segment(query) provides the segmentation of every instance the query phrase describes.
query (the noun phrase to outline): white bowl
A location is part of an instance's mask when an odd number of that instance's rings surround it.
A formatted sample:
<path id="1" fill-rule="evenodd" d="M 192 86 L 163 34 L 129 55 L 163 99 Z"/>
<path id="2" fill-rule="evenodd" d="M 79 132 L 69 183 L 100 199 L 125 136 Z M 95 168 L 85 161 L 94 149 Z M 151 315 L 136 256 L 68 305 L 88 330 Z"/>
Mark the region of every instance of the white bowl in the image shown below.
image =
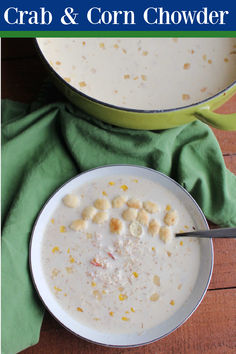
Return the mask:
<path id="1" fill-rule="evenodd" d="M 161 173 L 145 167 L 129 165 L 112 165 L 110 166 L 100 167 L 81 174 L 73 178 L 60 187 L 45 204 L 36 221 L 32 233 L 30 247 L 30 267 L 34 284 L 39 295 L 44 305 L 51 314 L 67 329 L 73 333 L 85 339 L 101 345 L 120 347 L 128 347 L 144 345 L 160 339 L 174 331 L 189 318 L 196 309 L 202 300 L 207 290 L 211 278 L 213 267 L 213 248 L 211 239 L 200 239 L 200 267 L 197 279 L 193 289 L 187 300 L 172 316 L 162 323 L 147 330 L 141 335 L 136 333 L 130 334 L 109 334 L 89 328 L 75 320 L 72 316 L 65 311 L 56 300 L 49 287 L 45 278 L 41 260 L 41 247 L 45 228 L 53 211 L 57 208 L 63 196 L 86 183 L 99 178 L 112 175 L 129 175 L 146 178 L 157 183 L 166 188 L 176 196 L 187 209 L 191 215 L 198 229 L 208 229 L 208 225 L 203 213 L 196 202 L 187 191 L 172 179 Z"/>

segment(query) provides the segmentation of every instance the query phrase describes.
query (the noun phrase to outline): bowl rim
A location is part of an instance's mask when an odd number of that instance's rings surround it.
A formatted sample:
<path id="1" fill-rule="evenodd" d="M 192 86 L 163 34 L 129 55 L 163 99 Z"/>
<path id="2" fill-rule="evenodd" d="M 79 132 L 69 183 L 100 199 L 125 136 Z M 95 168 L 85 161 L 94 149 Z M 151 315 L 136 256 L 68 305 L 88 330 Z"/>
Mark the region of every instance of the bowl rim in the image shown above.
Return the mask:
<path id="1" fill-rule="evenodd" d="M 84 93 L 70 84 L 59 75 L 49 62 L 44 53 L 37 39 L 41 39 L 43 37 L 35 37 L 34 41 L 37 51 L 47 67 L 51 74 L 52 74 L 64 85 L 69 89 L 90 101 L 103 106 L 109 108 L 126 112 L 144 114 L 167 113 L 196 107 L 200 105 L 208 102 L 216 98 L 225 93 L 235 86 L 236 88 L 236 80 L 222 90 L 218 92 L 214 95 L 195 103 L 179 107 L 163 109 L 146 110 L 140 109 L 128 108 L 111 104 L 100 100 L 90 96 Z M 149 37 L 144 37 L 147 38 Z"/>
<path id="2" fill-rule="evenodd" d="M 204 222 L 207 230 L 209 227 L 205 216 L 198 204 L 188 191 L 172 178 L 168 176 L 163 173 L 148 167 L 130 164 L 112 164 L 110 165 L 106 165 L 95 167 L 80 173 L 76 175 L 69 179 L 54 191 L 51 195 L 46 201 L 43 205 L 35 220 L 30 237 L 29 248 L 29 260 L 28 262 L 30 271 L 31 279 L 37 294 L 39 298 L 43 305 L 53 318 L 63 327 L 68 331 L 74 335 L 88 342 L 102 346 L 106 347 L 117 348 L 130 348 L 139 347 L 153 343 L 167 336 L 173 332 L 188 320 L 198 307 L 202 301 L 208 289 L 211 279 L 213 271 L 214 259 L 214 252 L 212 239 L 210 239 L 210 253 L 211 255 L 210 270 L 206 284 L 206 285 L 197 303 L 188 315 L 174 328 L 170 330 L 166 333 L 158 337 L 148 341 L 138 344 L 119 345 L 115 344 L 108 344 L 95 341 L 96 340 L 89 339 L 77 333 L 68 327 L 58 319 L 56 315 L 51 311 L 44 301 L 41 295 L 35 280 L 34 275 L 32 261 L 32 247 L 34 236 L 34 232 L 37 225 L 39 219 L 45 207 L 50 201 L 64 186 L 68 184 L 73 180 L 77 178 L 82 175 L 98 170 L 116 167 L 130 167 L 144 169 L 149 170 L 158 174 L 174 183 L 178 187 L 188 196 L 195 205 L 199 212 Z"/>

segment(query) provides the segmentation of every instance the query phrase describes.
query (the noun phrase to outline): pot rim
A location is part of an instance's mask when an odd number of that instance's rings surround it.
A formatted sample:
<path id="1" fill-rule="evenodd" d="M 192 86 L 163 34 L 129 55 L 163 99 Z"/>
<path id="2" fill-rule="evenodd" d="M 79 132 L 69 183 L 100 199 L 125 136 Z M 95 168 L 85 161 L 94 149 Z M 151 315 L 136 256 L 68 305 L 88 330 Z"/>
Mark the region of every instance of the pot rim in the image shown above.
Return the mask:
<path id="1" fill-rule="evenodd" d="M 222 90 L 218 92 L 214 95 L 207 98 L 198 102 L 194 103 L 184 106 L 172 108 L 164 109 L 147 110 L 128 108 L 107 103 L 92 97 L 84 93 L 78 89 L 73 86 L 62 78 L 50 64 L 43 52 L 38 42 L 39 37 L 34 37 L 34 41 L 37 51 L 42 59 L 45 63 L 51 73 L 56 76 L 58 80 L 75 93 L 80 95 L 88 100 L 106 107 L 126 112 L 146 114 L 151 113 L 151 114 L 156 113 L 164 113 L 182 110 L 190 108 L 193 108 L 212 100 L 225 93 L 229 90 L 235 86 L 236 88 L 236 80 Z"/>

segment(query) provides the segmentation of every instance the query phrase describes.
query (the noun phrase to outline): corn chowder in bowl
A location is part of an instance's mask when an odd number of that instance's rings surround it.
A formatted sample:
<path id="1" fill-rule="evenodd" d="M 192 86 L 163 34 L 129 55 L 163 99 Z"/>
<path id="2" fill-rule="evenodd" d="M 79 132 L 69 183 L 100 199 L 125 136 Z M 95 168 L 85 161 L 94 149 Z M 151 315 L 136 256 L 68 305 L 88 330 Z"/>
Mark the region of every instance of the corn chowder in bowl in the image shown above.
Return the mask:
<path id="1" fill-rule="evenodd" d="M 207 228 L 205 218 L 197 205 L 186 191 L 168 177 L 155 171 L 139 166 L 105 166 L 77 176 L 60 188 L 48 202 L 40 214 L 32 234 L 31 251 L 31 266 L 34 282 L 41 298 L 47 308 L 63 325 L 74 333 L 99 344 L 115 346 L 129 346 L 145 344 L 158 339 L 171 332 L 187 319 L 199 304 L 207 288 L 212 270 L 212 245 L 210 240 L 201 240 L 190 238 L 175 238 L 174 234 L 182 230 Z"/>

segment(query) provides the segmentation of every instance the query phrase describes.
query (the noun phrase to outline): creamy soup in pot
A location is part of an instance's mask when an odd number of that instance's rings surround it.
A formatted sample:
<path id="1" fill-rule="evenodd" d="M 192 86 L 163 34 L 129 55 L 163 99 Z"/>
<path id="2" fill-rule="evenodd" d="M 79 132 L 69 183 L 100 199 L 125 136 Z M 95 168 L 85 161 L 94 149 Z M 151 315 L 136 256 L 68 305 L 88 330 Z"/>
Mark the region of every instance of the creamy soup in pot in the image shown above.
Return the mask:
<path id="1" fill-rule="evenodd" d="M 191 294 L 199 272 L 200 254 L 200 244 L 198 238 L 175 238 L 174 233 L 194 229 L 196 226 L 189 212 L 172 193 L 157 183 L 144 178 L 138 178 L 134 176 L 114 176 L 100 178 L 64 196 L 57 208 L 51 216 L 45 231 L 41 251 L 43 269 L 49 288 L 62 308 L 71 316 L 88 327 L 109 333 L 140 333 L 168 319 L 182 306 Z"/>
<path id="2" fill-rule="evenodd" d="M 125 108 L 148 110 L 158 110 L 176 108 L 193 104 L 213 96 L 231 84 L 236 80 L 236 38 L 231 38 L 42 38 L 37 41 L 48 62 L 60 76 L 72 86 L 88 96 L 106 103 Z"/>

